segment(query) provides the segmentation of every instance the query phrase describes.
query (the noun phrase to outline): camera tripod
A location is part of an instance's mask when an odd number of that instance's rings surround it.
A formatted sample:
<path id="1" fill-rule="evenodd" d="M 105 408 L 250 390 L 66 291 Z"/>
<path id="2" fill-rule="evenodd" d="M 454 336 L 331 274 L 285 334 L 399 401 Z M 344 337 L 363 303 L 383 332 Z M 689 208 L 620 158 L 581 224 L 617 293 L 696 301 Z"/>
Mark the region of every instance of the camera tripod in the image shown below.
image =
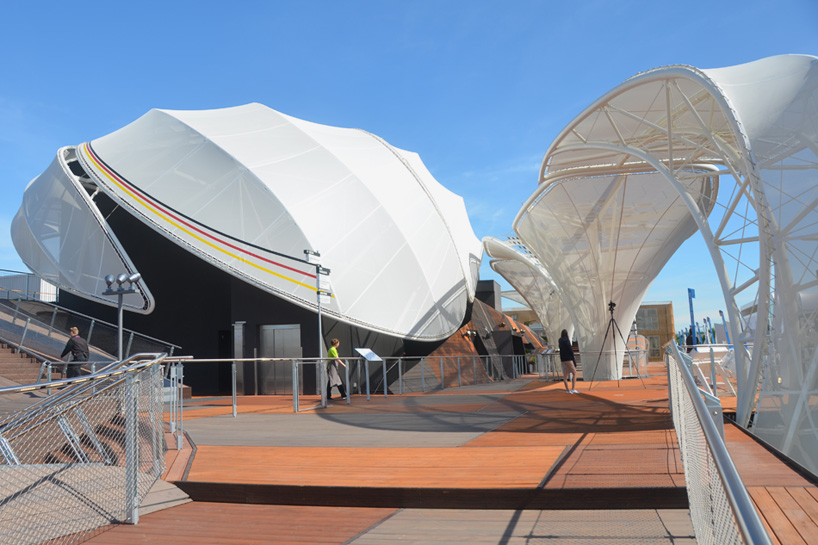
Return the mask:
<path id="1" fill-rule="evenodd" d="M 618 334 L 628 355 L 629 361 L 631 365 L 635 362 L 627 345 L 627 342 L 622 333 L 614 317 L 614 310 L 617 304 L 612 301 L 608 302 L 608 309 L 610 314 L 610 318 L 606 328 L 605 335 L 602 342 L 593 375 L 591 378 L 591 385 L 589 391 L 593 386 L 594 380 L 599 364 L 609 333 L 613 332 L 614 328 Z M 637 375 L 642 383 L 643 387 L 645 387 L 644 381 L 642 379 L 641 375 L 638 371 L 638 364 L 637 366 Z M 614 358 L 616 353 L 615 339 L 614 342 Z M 620 380 L 618 377 L 617 382 L 617 386 L 620 387 Z"/>

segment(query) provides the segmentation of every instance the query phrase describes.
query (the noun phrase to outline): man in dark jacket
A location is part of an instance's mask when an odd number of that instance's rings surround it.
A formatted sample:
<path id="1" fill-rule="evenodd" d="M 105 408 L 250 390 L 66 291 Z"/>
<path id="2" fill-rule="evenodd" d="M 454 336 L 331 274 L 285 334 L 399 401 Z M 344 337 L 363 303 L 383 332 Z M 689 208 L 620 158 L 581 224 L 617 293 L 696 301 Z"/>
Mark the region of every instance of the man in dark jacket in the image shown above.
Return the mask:
<path id="1" fill-rule="evenodd" d="M 70 353 L 72 357 L 70 361 L 77 362 L 83 362 L 88 361 L 89 353 L 87 341 L 80 337 L 79 332 L 77 327 L 71 327 L 69 330 L 70 336 L 60 357 L 63 358 Z M 80 376 L 80 364 L 74 365 L 67 365 L 66 377 L 69 378 Z"/>

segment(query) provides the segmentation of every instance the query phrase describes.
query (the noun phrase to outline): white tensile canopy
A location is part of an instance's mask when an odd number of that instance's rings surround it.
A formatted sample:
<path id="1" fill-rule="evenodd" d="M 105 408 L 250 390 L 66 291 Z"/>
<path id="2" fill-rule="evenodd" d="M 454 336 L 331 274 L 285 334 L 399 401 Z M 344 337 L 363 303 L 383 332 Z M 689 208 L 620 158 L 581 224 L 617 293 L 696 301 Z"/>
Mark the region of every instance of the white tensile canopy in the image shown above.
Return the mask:
<path id="1" fill-rule="evenodd" d="M 489 266 L 508 281 L 522 300 L 537 316 L 550 345 L 555 346 L 562 330 L 566 330 L 572 337 L 574 329 L 570 315 L 559 296 L 556 286 L 547 271 L 516 237 L 504 241 L 494 237 L 483 237 L 484 252 L 492 259 Z"/>
<path id="2" fill-rule="evenodd" d="M 11 231 L 12 240 L 18 253 L 26 265 L 40 277 L 60 288 L 104 304 L 112 304 L 111 299 L 100 295 L 107 287 L 103 277 L 109 273 L 129 275 L 137 271 L 133 264 L 83 186 L 84 179 L 72 171 L 71 165 L 76 163 L 75 148 L 62 148 L 46 170 L 30 182 L 24 193 L 21 206 L 12 222 Z M 148 313 L 153 310 L 154 300 L 143 281 L 134 285 L 136 293 L 123 296 L 123 306 L 135 312 Z"/>
<path id="3" fill-rule="evenodd" d="M 542 166 L 539 188 L 514 220 L 518 235 L 546 266 L 570 308 L 572 292 L 579 307 L 574 313 L 574 324 L 598 337 L 603 317 L 585 314 L 576 284 L 595 286 L 593 311 L 600 314 L 609 297 L 621 305 L 636 306 L 644 290 L 623 275 L 621 263 L 649 272 L 632 258 L 634 235 L 673 220 L 688 223 L 679 210 L 658 206 L 655 219 L 638 227 L 641 212 L 634 206 L 655 205 L 652 196 L 661 185 L 667 199 L 681 201 L 703 237 L 724 294 L 738 377 L 738 423 L 748 427 L 752 411 L 758 410 L 751 430 L 814 472 L 818 469 L 818 228 L 818 58 L 804 55 L 782 55 L 728 68 L 701 70 L 687 66 L 670 66 L 637 75 L 604 95 L 577 117 L 550 146 Z M 689 226 L 653 239 L 650 246 L 673 244 L 691 230 Z M 594 182 L 615 191 L 621 202 L 619 210 L 600 188 L 590 197 Z M 630 182 L 645 177 L 637 192 L 616 183 L 617 177 L 625 175 Z M 627 254 L 619 251 L 623 226 L 628 236 Z M 708 266 L 705 255 L 689 264 L 690 268 Z M 647 284 L 652 276 L 644 273 L 640 282 Z M 669 211 L 675 219 L 658 218 Z M 616 319 L 627 325 L 624 313 Z M 607 285 L 597 277 L 607 276 Z"/>
<path id="4" fill-rule="evenodd" d="M 653 280 L 676 250 L 697 228 L 679 194 L 656 173 L 629 172 L 624 168 L 612 174 L 576 175 L 543 183 L 515 220 L 515 231 L 549 271 L 575 326 L 585 380 L 612 380 L 621 378 L 625 348 L 624 341 L 643 298 Z M 687 190 L 700 196 L 709 196 L 713 178 L 692 178 Z M 615 306 L 612 315 L 609 305 L 612 301 Z"/>
<path id="5" fill-rule="evenodd" d="M 462 198 L 445 189 L 433 178 L 416 154 L 396 149 L 374 135 L 361 130 L 331 127 L 295 119 L 257 103 L 238 107 L 204 111 L 152 110 L 126 127 L 77 148 L 78 159 L 95 184 L 123 208 L 167 238 L 215 266 L 258 287 L 307 308 L 317 309 L 315 267 L 305 262 L 305 250 L 320 252 L 320 264 L 332 273 L 321 277 L 321 289 L 333 295 L 322 299 L 322 311 L 339 320 L 399 337 L 428 341 L 444 339 L 458 329 L 475 290 L 482 249 L 471 228 Z M 99 276 L 97 263 L 87 265 L 86 274 Z"/>

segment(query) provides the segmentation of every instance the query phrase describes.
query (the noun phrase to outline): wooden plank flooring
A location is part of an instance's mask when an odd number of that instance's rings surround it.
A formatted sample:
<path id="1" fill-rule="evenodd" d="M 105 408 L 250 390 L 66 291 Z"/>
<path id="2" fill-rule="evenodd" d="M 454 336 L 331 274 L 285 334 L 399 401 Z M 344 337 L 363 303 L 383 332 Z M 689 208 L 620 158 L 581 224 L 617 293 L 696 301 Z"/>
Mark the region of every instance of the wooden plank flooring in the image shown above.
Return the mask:
<path id="1" fill-rule="evenodd" d="M 491 508 L 492 496 L 518 501 L 520 492 L 530 490 L 527 510 L 566 508 L 550 503 L 561 498 L 581 498 L 568 508 L 615 508 L 614 498 L 620 498 L 621 507 L 635 509 L 639 504 L 627 502 L 629 486 L 649 501 L 684 491 L 684 473 L 669 413 L 665 376 L 590 384 L 579 382 L 580 395 L 565 394 L 561 383 L 531 381 L 521 386 L 519 381 L 401 396 L 353 397 L 351 406 L 336 399 L 330 407 L 306 413 L 319 416 L 326 425 L 341 425 L 355 415 L 419 415 L 432 424 L 467 414 L 513 414 L 496 427 L 474 435 L 458 446 L 394 446 L 360 447 L 344 443 L 344 429 L 328 436 L 341 443 L 304 447 L 276 444 L 257 446 L 198 444 L 188 479 L 192 485 L 224 482 L 225 486 L 278 486 L 291 497 L 301 489 L 370 490 L 374 501 L 390 488 L 405 494 L 429 489 L 433 495 L 472 490 L 464 502 L 474 507 Z M 321 507 L 321 500 L 307 506 L 224 504 L 214 499 L 171 509 L 159 518 L 151 513 L 137 527 L 116 528 L 88 542 L 94 545 L 126 543 L 311 543 L 378 542 L 378 528 L 399 514 L 413 511 L 365 507 Z M 725 428 L 728 448 L 774 539 L 781 543 L 818 543 L 818 491 L 814 484 L 789 468 L 750 437 L 728 424 Z M 302 418 L 292 412 L 291 397 L 261 396 L 239 399 L 239 414 Z M 185 409 L 185 419 L 203 418 L 214 425 L 232 426 L 230 399 L 193 400 Z M 248 501 L 248 494 L 269 498 L 270 492 L 237 489 L 230 492 L 235 501 Z M 421 542 L 448 543 L 449 531 L 440 529 L 440 538 Z M 179 452 L 173 475 L 177 479 L 183 454 Z M 483 542 L 465 530 L 458 533 L 471 536 L 470 544 Z M 681 531 L 674 544 L 691 539 Z M 527 543 L 522 535 L 506 543 Z M 402 543 L 412 543 L 411 532 L 401 538 Z M 476 521 L 486 516 L 475 510 Z M 351 523 L 335 523 L 337 516 Z M 315 402 L 302 399 L 303 407 Z M 354 435 L 358 424 L 347 429 Z"/>
<path id="2" fill-rule="evenodd" d="M 267 545 L 273 543 L 280 545 L 301 544 L 328 545 L 338 545 L 346 542 L 394 513 L 394 509 L 380 509 L 304 506 L 281 506 L 192 502 L 181 506 L 151 514 L 145 517 L 136 525 L 116 526 L 88 541 L 92 545 L 156 545 L 163 544 L 186 545 Z"/>
<path id="3" fill-rule="evenodd" d="M 528 447 L 454 448 L 299 448 L 277 447 L 215 447 L 203 445 L 198 447 L 197 454 L 188 478 L 192 481 L 317 486 L 359 486 L 363 483 L 369 487 L 460 488 L 536 488 L 547 472 L 563 452 L 563 448 L 558 446 Z"/>

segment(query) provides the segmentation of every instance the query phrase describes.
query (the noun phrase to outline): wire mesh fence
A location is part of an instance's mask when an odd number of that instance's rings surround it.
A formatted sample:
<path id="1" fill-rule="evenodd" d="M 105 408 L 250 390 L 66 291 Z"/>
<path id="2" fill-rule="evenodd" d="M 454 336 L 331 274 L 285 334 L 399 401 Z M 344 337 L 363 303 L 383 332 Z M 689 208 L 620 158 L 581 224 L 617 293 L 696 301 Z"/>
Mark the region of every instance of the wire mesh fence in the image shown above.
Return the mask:
<path id="1" fill-rule="evenodd" d="M 689 370 L 690 358 L 681 354 L 676 346 L 671 344 L 667 350 L 668 384 L 672 416 L 684 468 L 691 516 L 696 536 L 697 543 L 718 545 L 733 544 L 769 544 L 770 540 L 730 457 Z"/>
<path id="2" fill-rule="evenodd" d="M 153 355 L 147 359 L 139 355 L 89 377 L 50 384 L 52 388 L 65 387 L 23 410 L 6 416 L 0 423 L 0 543 L 6 545 L 78 543 L 108 524 L 138 521 L 139 505 L 164 469 L 164 433 L 161 356 Z M 3 388 L 0 393 L 20 393 L 21 388 Z"/>

